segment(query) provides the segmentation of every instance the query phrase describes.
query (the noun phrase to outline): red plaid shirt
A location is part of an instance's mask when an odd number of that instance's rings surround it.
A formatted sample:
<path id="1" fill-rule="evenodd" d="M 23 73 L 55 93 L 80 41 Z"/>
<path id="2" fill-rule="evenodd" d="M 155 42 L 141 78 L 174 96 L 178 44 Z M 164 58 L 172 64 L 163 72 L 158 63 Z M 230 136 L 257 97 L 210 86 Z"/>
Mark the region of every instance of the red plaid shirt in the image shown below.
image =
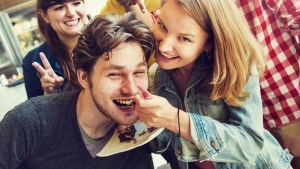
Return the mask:
<path id="1" fill-rule="evenodd" d="M 266 75 L 261 80 L 261 92 L 263 101 L 264 115 L 264 127 L 268 129 L 285 125 L 300 120 L 300 67 L 300 47 L 299 43 L 300 29 L 300 0 L 236 0 L 236 3 L 244 13 L 249 23 L 250 27 L 260 43 L 262 44 L 264 51 L 268 54 L 268 58 L 266 68 Z"/>

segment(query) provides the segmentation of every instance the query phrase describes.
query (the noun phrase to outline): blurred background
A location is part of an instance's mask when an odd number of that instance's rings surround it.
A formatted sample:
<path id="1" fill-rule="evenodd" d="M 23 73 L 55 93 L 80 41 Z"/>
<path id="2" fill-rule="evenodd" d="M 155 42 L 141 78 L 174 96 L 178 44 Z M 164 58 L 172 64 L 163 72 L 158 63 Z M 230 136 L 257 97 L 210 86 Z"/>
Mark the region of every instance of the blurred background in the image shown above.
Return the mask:
<path id="1" fill-rule="evenodd" d="M 37 24 L 37 20 L 35 12 L 35 0 L 0 0 L 0 120 L 2 119 L 5 113 L 16 105 L 26 100 L 27 98 L 23 81 L 23 74 L 21 66 L 23 57 L 27 54 L 27 52 L 43 43 L 43 40 L 38 31 Z M 86 7 L 89 17 L 92 18 L 100 12 L 107 0 L 85 0 Z"/>

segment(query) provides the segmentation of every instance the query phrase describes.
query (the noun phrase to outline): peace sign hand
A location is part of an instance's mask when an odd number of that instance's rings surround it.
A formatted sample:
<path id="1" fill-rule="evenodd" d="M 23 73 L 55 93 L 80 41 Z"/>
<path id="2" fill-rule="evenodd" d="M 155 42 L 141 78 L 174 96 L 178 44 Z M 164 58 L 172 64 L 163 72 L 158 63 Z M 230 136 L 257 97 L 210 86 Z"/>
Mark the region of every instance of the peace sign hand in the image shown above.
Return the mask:
<path id="1" fill-rule="evenodd" d="M 39 63 L 35 62 L 32 63 L 33 67 L 34 66 L 38 73 L 39 74 L 41 83 L 44 90 L 44 95 L 53 93 L 57 93 L 57 91 L 61 86 L 63 84 L 64 78 L 56 75 L 44 53 L 40 52 L 40 57 L 44 66 L 43 68 Z"/>

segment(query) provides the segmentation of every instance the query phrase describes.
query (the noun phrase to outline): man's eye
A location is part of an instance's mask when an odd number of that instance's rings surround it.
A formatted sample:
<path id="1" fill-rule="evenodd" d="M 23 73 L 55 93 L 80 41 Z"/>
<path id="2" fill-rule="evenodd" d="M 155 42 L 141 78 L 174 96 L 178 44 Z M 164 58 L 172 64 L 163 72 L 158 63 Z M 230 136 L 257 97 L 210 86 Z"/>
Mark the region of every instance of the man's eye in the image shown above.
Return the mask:
<path id="1" fill-rule="evenodd" d="M 107 77 L 114 78 L 119 78 L 123 75 L 119 73 L 111 73 L 107 75 L 109 76 Z"/>
<path id="2" fill-rule="evenodd" d="M 147 72 L 145 71 L 138 71 L 134 73 L 137 75 L 143 75 Z"/>

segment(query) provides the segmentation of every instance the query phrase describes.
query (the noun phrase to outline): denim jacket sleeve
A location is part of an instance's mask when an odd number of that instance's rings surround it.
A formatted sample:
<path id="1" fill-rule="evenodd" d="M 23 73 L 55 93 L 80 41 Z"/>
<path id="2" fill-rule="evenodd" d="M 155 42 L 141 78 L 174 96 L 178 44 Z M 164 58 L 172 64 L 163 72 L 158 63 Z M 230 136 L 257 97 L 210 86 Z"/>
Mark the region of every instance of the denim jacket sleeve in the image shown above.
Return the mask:
<path id="1" fill-rule="evenodd" d="M 253 163 L 256 157 L 261 150 L 264 143 L 263 132 L 262 105 L 259 86 L 259 78 L 253 76 L 249 78 L 244 90 L 250 93 L 248 99 L 242 106 L 237 107 L 231 106 L 227 106 L 229 113 L 229 118 L 227 123 L 222 123 L 209 117 L 201 115 L 196 112 L 189 112 L 190 120 L 190 127 L 193 143 L 185 140 L 181 137 L 182 155 L 182 160 L 185 161 L 208 160 L 213 160 L 219 162 L 249 163 L 249 164 Z"/>

